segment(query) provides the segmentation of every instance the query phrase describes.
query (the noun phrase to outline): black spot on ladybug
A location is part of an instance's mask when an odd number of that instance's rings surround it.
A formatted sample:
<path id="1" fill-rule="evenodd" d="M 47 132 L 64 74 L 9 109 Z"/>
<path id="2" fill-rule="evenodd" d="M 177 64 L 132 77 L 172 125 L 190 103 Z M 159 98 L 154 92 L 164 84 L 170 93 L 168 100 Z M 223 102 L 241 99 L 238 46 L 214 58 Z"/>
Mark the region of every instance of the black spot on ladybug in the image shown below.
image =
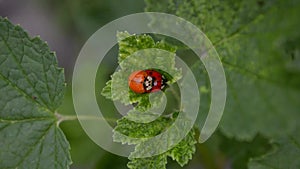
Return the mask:
<path id="1" fill-rule="evenodd" d="M 159 90 L 161 90 L 161 86 L 165 84 L 165 79 L 163 75 L 159 72 L 154 70 L 147 69 L 149 70 L 144 70 L 136 71 L 131 74 L 128 79 L 129 87 L 133 92 L 143 94 L 141 93 L 146 93 L 155 92 Z"/>

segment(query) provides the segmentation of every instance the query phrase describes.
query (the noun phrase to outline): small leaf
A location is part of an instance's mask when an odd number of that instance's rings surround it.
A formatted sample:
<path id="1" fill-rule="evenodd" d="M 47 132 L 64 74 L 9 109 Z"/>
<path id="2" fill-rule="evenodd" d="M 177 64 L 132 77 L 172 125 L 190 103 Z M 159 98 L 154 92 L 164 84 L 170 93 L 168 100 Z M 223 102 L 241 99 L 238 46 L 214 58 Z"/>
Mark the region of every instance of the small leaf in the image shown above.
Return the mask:
<path id="1" fill-rule="evenodd" d="M 146 141 L 151 138 L 158 135 L 166 130 L 177 118 L 172 118 L 160 117 L 154 121 L 149 123 L 139 123 L 133 122 L 124 117 L 118 121 L 117 125 L 114 132 L 114 141 L 119 142 L 123 144 L 136 144 L 136 149 L 132 154 L 134 157 L 138 153 L 142 153 L 145 151 L 152 151 L 145 149 L 144 145 L 150 144 Z M 175 160 L 182 166 L 188 163 L 188 161 L 192 159 L 192 155 L 194 154 L 196 150 L 195 145 L 197 142 L 194 136 L 196 134 L 193 128 L 181 141 L 172 148 L 163 154 L 148 158 L 134 158 L 128 157 L 132 160 L 129 164 L 130 167 L 134 167 L 134 165 L 140 165 L 140 163 L 147 163 L 153 160 L 153 163 L 156 163 L 156 158 L 160 158 L 164 155 L 166 159 L 168 155 L 174 160 Z M 170 142 L 176 133 L 170 133 L 168 139 Z M 154 146 L 164 146 L 165 144 L 158 142 Z M 161 142 L 166 142 L 167 140 L 161 140 Z M 174 116 L 176 116 L 177 113 L 174 113 Z M 124 138 L 124 135 L 129 136 Z M 147 147 L 152 147 L 148 145 Z"/>
<path id="2" fill-rule="evenodd" d="M 109 80 L 106 84 L 106 85 L 102 90 L 101 94 L 108 99 L 112 99 L 112 97 L 111 94 L 112 96 L 111 91 L 111 82 L 113 81 Z"/>
<path id="3" fill-rule="evenodd" d="M 138 35 L 140 36 L 135 35 L 131 35 L 127 32 L 119 32 L 118 31 L 117 36 L 119 47 L 119 63 L 120 63 L 128 56 L 139 50 L 151 48 L 153 48 L 155 47 L 155 43 L 153 39 L 150 36 L 146 35 Z"/>
<path id="4" fill-rule="evenodd" d="M 182 167 L 188 163 L 188 161 L 192 159 L 192 157 L 196 150 L 195 144 L 197 143 L 196 138 L 195 140 L 194 135 L 195 133 L 193 129 L 192 130 L 192 131 L 188 133 L 186 137 L 181 140 L 177 145 L 168 151 L 159 155 L 154 156 L 145 158 L 130 158 L 131 161 L 128 164 L 129 169 L 130 167 L 135 168 L 133 167 L 144 168 L 141 166 L 145 165 L 144 167 L 152 166 L 150 167 L 155 168 L 165 168 L 167 163 L 167 158 L 168 156 L 177 161 Z M 154 145 L 156 146 L 160 146 L 159 145 L 159 143 L 157 143 L 158 145 Z"/>
<path id="5" fill-rule="evenodd" d="M 163 73 L 169 82 L 166 83 L 170 84 L 175 82 L 181 78 L 181 71 L 175 68 L 175 54 L 176 48 L 173 47 L 167 44 L 162 41 L 155 43 L 153 39 L 148 35 L 131 35 L 126 32 L 118 32 L 117 36 L 119 44 L 119 58 L 120 70 L 116 72 L 111 76 L 113 80 L 107 82 L 106 86 L 102 90 L 102 95 L 115 101 L 119 100 L 123 104 L 127 105 L 135 103 L 139 103 L 136 108 L 141 111 L 145 111 L 151 107 L 149 100 L 149 94 L 138 94 L 133 92 L 129 89 L 128 82 L 128 78 L 131 73 L 138 70 L 153 69 L 157 69 Z M 156 102 L 159 102 L 159 97 Z M 152 50 L 145 50 L 150 48 Z"/>
<path id="6" fill-rule="evenodd" d="M 172 159 L 177 161 L 182 167 L 188 163 L 192 158 L 196 150 L 196 148 L 195 146 L 197 142 L 195 138 L 195 132 L 193 128 L 192 131 L 188 133 L 186 137 L 178 144 L 175 147 L 168 151 L 168 157 L 169 155 Z"/>
<path id="7" fill-rule="evenodd" d="M 57 125 L 57 120 L 54 114 L 55 111 L 61 103 L 63 98 L 65 86 L 63 69 L 57 67 L 57 61 L 55 55 L 49 51 L 48 45 L 37 38 L 30 39 L 28 35 L 21 27 L 12 25 L 8 20 L 0 17 L 0 99 L 0 168 L 29 168 L 50 169 L 48 168 L 63 169 L 68 168 L 71 163 L 69 151 L 69 145 L 62 131 Z"/>
<path id="8" fill-rule="evenodd" d="M 123 118 L 117 121 L 117 125 L 114 130 L 118 132 L 114 132 L 114 141 L 123 143 L 124 144 L 126 143 L 131 144 L 135 144 L 137 143 L 135 138 L 146 138 L 144 139 L 150 138 L 159 134 L 165 130 L 173 121 L 172 119 L 164 117 L 160 117 L 154 121 L 147 123 L 139 123 L 132 121 L 128 120 L 125 116 Z M 118 133 L 120 133 L 129 137 L 133 139 L 131 140 L 132 139 L 126 140 L 125 139 L 125 138 L 119 136 Z"/>
<path id="9" fill-rule="evenodd" d="M 166 169 L 167 159 L 167 158 L 166 154 L 163 154 L 159 155 L 151 157 L 139 159 L 134 159 L 130 161 L 127 165 L 129 169 Z"/>

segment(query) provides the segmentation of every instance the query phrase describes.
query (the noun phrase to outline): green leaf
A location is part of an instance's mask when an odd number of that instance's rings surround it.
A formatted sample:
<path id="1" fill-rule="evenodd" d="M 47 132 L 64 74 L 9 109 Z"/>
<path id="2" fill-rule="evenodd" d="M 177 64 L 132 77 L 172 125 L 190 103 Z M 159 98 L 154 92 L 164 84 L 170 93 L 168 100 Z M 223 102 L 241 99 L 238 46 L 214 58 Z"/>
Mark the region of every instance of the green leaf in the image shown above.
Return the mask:
<path id="1" fill-rule="evenodd" d="M 151 157 L 139 159 L 134 159 L 130 161 L 127 165 L 129 169 L 166 169 L 167 159 L 167 158 L 166 154 L 163 154 L 159 155 Z"/>
<path id="2" fill-rule="evenodd" d="M 106 84 L 106 85 L 102 90 L 101 94 L 108 99 L 112 99 L 111 96 L 112 95 L 111 92 L 111 85 L 112 81 L 110 79 Z"/>
<path id="3" fill-rule="evenodd" d="M 132 36 L 127 32 L 118 32 L 117 35 L 118 42 L 119 48 L 119 55 L 118 59 L 120 64 L 127 56 L 129 56 L 135 52 L 142 49 L 153 48 L 155 47 L 155 43 L 153 39 L 149 36 L 148 35 Z"/>
<path id="4" fill-rule="evenodd" d="M 194 136 L 195 133 L 193 129 L 192 131 L 188 133 L 186 137 L 181 140 L 177 145 L 168 151 L 159 155 L 154 156 L 145 158 L 133 158 L 129 159 L 131 160 L 128 164 L 129 169 L 130 168 L 143 168 L 148 169 L 156 168 L 160 169 L 162 168 L 166 168 L 167 161 L 167 157 L 171 157 L 171 158 L 179 163 L 182 167 L 187 164 L 189 160 L 191 160 L 194 153 L 195 153 L 196 149 L 195 145 L 197 142 Z"/>
<path id="5" fill-rule="evenodd" d="M 147 140 L 165 131 L 175 120 L 174 118 L 160 117 L 154 121 L 149 123 L 138 123 L 131 121 L 124 117 L 122 119 L 118 120 L 116 128 L 114 130 L 114 142 L 120 142 L 123 144 L 130 144 L 128 145 L 135 144 L 136 146 L 136 150 L 133 154 L 137 152 L 137 150 L 143 148 L 143 144 L 147 144 Z M 193 128 L 178 144 L 169 150 L 165 153 L 151 157 L 145 158 L 130 158 L 132 161 L 128 163 L 128 168 L 133 168 L 137 167 L 138 168 L 149 167 L 154 165 L 159 168 L 162 164 L 165 168 L 166 160 L 167 156 L 171 157 L 172 159 L 177 161 L 182 167 L 189 162 L 188 161 L 192 159 L 192 155 L 194 154 L 196 150 L 195 145 L 197 142 L 194 136 L 196 134 Z M 159 146 L 160 143 L 155 143 L 157 144 L 152 146 Z M 170 135 L 168 139 L 173 138 Z M 124 138 L 124 135 L 129 136 Z M 142 151 L 148 151 L 147 149 Z M 176 133 L 173 133 L 174 136 Z"/>
<path id="6" fill-rule="evenodd" d="M 162 41 L 156 42 L 148 35 L 133 35 L 133 36 L 126 32 L 119 32 L 117 36 L 119 44 L 119 60 L 120 70 L 116 72 L 112 75 L 112 80 L 108 82 L 106 87 L 102 91 L 103 95 L 114 100 L 119 100 L 126 105 L 132 103 L 139 103 L 133 109 L 129 111 L 127 115 L 121 119 L 117 121 L 117 125 L 114 130 L 113 138 L 115 142 L 120 142 L 123 144 L 135 144 L 136 146 L 130 157 L 131 161 L 127 164 L 129 168 L 166 168 L 167 156 L 173 157 L 171 158 L 177 161 L 181 166 L 185 165 L 192 157 L 192 155 L 195 151 L 195 147 L 196 141 L 194 137 L 194 131 L 191 132 L 173 148 L 167 152 L 152 157 L 142 158 L 132 158 L 137 154 L 151 151 L 144 148 L 144 145 L 153 144 L 147 141 L 165 131 L 174 121 L 178 113 L 173 113 L 172 117 L 165 117 L 154 113 L 160 113 L 155 108 L 153 112 L 146 112 L 151 108 L 160 107 L 164 100 L 162 93 L 154 94 L 137 94 L 129 90 L 127 83 L 129 75 L 134 71 L 154 68 L 166 76 L 169 85 L 175 82 L 181 77 L 181 72 L 175 68 L 175 54 L 176 49 Z M 172 132 L 168 137 L 169 141 L 177 134 Z M 140 118 L 148 123 L 139 123 Z M 155 143 L 155 146 L 166 145 L 161 143 Z M 153 59 L 153 53 L 155 53 L 155 59 Z M 154 50 L 155 48 L 165 50 Z M 152 49 L 148 51 L 142 49 Z M 168 53 L 164 51 L 170 51 Z M 162 141 L 167 141 L 163 139 Z"/>
<path id="7" fill-rule="evenodd" d="M 155 11 L 171 13 L 184 18 L 198 26 L 210 39 L 220 55 L 226 75 L 227 81 L 227 103 L 220 126 L 223 133 L 230 137 L 235 137 L 241 140 L 251 140 L 259 133 L 268 137 L 279 137 L 283 134 L 293 132 L 296 126 L 300 108 L 300 104 L 296 101 L 300 99 L 300 73 L 299 69 L 291 69 L 290 65 L 297 65 L 292 58 L 291 53 L 293 54 L 293 58 L 297 57 L 300 49 L 300 33 L 298 29 L 300 26 L 299 18 L 300 12 L 300 2 L 293 0 L 283 1 L 279 0 L 275 1 L 271 0 L 263 1 L 224 1 L 214 0 L 210 1 L 202 0 L 201 1 L 195 0 L 188 1 L 170 0 L 163 3 L 158 3 L 152 0 L 147 0 L 147 11 Z M 199 62 L 194 65 L 196 69 L 202 66 Z M 200 90 L 201 94 L 206 95 L 205 90 Z M 199 82 L 208 79 L 198 79 Z"/>
<path id="8" fill-rule="evenodd" d="M 146 169 L 150 169 L 154 168 L 161 169 L 166 168 L 167 161 L 167 157 L 171 157 L 172 159 L 177 161 L 182 167 L 187 164 L 189 160 L 191 160 L 194 153 L 195 153 L 196 149 L 195 145 L 197 142 L 194 136 L 195 135 L 195 131 L 193 129 L 192 131 L 188 133 L 186 137 L 173 148 L 165 153 L 156 156 L 145 158 L 138 158 L 130 159 L 132 160 L 128 163 L 128 167 L 131 169 L 139 169 L 141 168 Z"/>
<path id="9" fill-rule="evenodd" d="M 243 168 L 247 168 L 247 164 L 249 160 L 250 159 L 255 157 L 260 156 L 268 152 L 272 147 L 268 139 L 264 138 L 261 136 L 256 136 L 253 140 L 249 141 L 239 141 L 235 139 L 229 139 L 222 135 L 220 138 L 220 143 L 219 147 L 226 155 L 228 159 L 232 164 L 232 168 L 237 169 Z"/>
<path id="10" fill-rule="evenodd" d="M 151 157 L 143 158 L 134 158 L 129 162 L 127 166 L 132 169 L 136 168 L 140 169 L 141 168 L 149 169 L 156 168 L 160 169 L 162 168 L 166 168 L 167 160 L 168 156 L 177 161 L 179 165 L 183 167 L 183 166 L 187 164 L 189 160 L 191 160 L 196 150 L 195 144 L 197 143 L 196 139 L 194 137 L 194 130 L 190 131 L 187 136 L 173 148 L 165 153 Z"/>
<path id="11" fill-rule="evenodd" d="M 188 135 L 178 144 L 175 147 L 168 151 L 168 156 L 169 156 L 174 160 L 176 160 L 181 167 L 182 167 L 188 163 L 192 158 L 194 153 L 195 153 L 196 149 L 195 145 L 197 142 L 195 138 L 195 132 L 193 128 L 192 131 L 188 133 Z"/>
<path id="12" fill-rule="evenodd" d="M 154 121 L 147 123 L 138 123 L 130 120 L 125 117 L 123 117 L 123 118 L 117 121 L 117 125 L 114 130 L 114 141 L 116 142 L 120 142 L 123 144 L 127 143 L 128 144 L 136 144 L 141 142 L 141 140 L 137 142 L 137 139 L 133 139 L 136 138 L 145 138 L 144 141 L 148 138 L 150 138 L 159 134 L 165 130 L 173 121 L 173 119 L 168 118 L 164 117 L 160 117 Z M 130 137 L 130 139 L 122 137 L 122 136 L 118 134 L 120 133 L 129 137 Z"/>
<path id="13" fill-rule="evenodd" d="M 31 39 L 25 31 L 19 26 L 14 26 L 6 19 L 0 18 L 0 99 L 0 168 L 50 168 L 63 169 L 68 168 L 71 163 L 69 151 L 69 145 L 62 131 L 57 125 L 57 120 L 54 114 L 55 111 L 61 103 L 63 98 L 65 86 L 63 69 L 57 67 L 57 62 L 54 53 L 50 52 L 48 46 L 38 38 Z"/>
<path id="14" fill-rule="evenodd" d="M 131 35 L 127 32 L 118 32 L 117 37 L 119 44 L 119 57 L 120 70 L 116 72 L 111 76 L 112 80 L 102 89 L 102 95 L 115 101 L 117 100 L 126 105 L 138 103 L 136 109 L 143 111 L 148 110 L 151 106 L 149 98 L 149 94 L 138 94 L 131 91 L 128 86 L 128 78 L 131 73 L 138 70 L 150 69 L 154 69 L 158 71 L 161 71 L 163 75 L 165 75 L 168 81 L 167 83 L 171 84 L 175 82 L 181 78 L 181 71 L 175 68 L 175 54 L 176 48 L 169 45 L 162 41 L 154 42 L 151 36 L 147 35 Z M 156 97 L 156 103 L 160 103 L 161 97 Z M 153 55 L 155 55 L 155 59 L 153 59 Z M 142 50 L 144 49 L 151 49 L 149 50 Z"/>
<path id="15" fill-rule="evenodd" d="M 248 165 L 249 169 L 285 169 L 289 168 L 290 169 L 296 169 L 300 168 L 300 163 L 299 159 L 300 153 L 300 135 L 298 131 L 295 134 L 290 136 L 281 138 L 274 142 L 275 146 L 274 150 L 268 154 L 263 156 L 259 158 L 252 159 L 249 163 Z"/>
<path id="16" fill-rule="evenodd" d="M 276 152 L 270 155 L 255 160 L 250 163 L 250 168 L 299 168 L 298 158 L 299 156 L 299 140 L 293 137 L 289 137 L 285 135 L 295 135 L 300 129 L 298 123 L 300 106 L 299 102 L 300 98 L 300 74 L 299 67 L 300 35 L 299 28 L 300 2 L 296 0 L 280 0 L 246 1 L 194 0 L 188 1 L 174 0 L 170 0 L 158 3 L 153 0 L 146 0 L 147 5 L 146 10 L 170 13 L 186 19 L 200 28 L 208 37 L 212 42 L 219 54 L 224 67 L 227 79 L 227 102 L 225 111 L 220 126 L 222 133 L 231 138 L 236 138 L 238 142 L 248 142 L 253 141 L 251 145 L 246 145 L 254 150 L 259 147 L 256 143 L 254 137 L 258 134 L 280 143 Z M 200 129 L 206 117 L 202 116 L 209 109 L 210 93 L 209 79 L 202 64 L 199 62 L 193 65 L 193 72 L 197 72 L 199 88 L 201 95 L 201 99 L 200 116 L 198 121 L 198 125 Z M 259 154 L 254 153 L 252 156 L 238 154 L 242 152 L 237 150 L 229 154 L 231 159 L 237 159 L 244 162 L 233 164 L 239 168 L 245 167 L 245 162 L 248 158 Z M 182 51 L 185 57 L 191 55 L 186 51 Z"/>

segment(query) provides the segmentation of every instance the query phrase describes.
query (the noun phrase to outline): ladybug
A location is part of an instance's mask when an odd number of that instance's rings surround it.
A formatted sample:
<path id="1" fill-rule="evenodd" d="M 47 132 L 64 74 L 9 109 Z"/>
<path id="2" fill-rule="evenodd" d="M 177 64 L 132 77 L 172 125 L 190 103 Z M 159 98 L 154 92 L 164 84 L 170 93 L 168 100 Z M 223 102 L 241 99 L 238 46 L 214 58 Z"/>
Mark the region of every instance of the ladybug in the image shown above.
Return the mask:
<path id="1" fill-rule="evenodd" d="M 146 93 L 155 92 L 161 90 L 165 88 L 166 84 L 166 80 L 164 76 L 159 72 L 154 70 L 140 70 L 132 73 L 131 74 L 129 77 L 128 82 L 129 88 L 136 93 L 141 93 L 139 94 Z"/>

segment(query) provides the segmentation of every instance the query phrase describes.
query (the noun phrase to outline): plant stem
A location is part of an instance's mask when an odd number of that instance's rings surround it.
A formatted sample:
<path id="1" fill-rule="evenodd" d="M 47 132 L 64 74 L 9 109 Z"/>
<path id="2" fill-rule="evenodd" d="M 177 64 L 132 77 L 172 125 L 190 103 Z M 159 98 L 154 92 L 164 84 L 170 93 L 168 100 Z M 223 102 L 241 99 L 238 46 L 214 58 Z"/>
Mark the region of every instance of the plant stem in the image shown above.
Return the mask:
<path id="1" fill-rule="evenodd" d="M 61 122 L 68 121 L 72 121 L 80 119 L 81 120 L 101 120 L 111 122 L 115 122 L 119 119 L 107 118 L 101 118 L 97 116 L 85 116 L 69 115 L 63 115 L 56 112 L 55 115 L 58 120 L 57 119 L 57 124 L 58 126 Z"/>

